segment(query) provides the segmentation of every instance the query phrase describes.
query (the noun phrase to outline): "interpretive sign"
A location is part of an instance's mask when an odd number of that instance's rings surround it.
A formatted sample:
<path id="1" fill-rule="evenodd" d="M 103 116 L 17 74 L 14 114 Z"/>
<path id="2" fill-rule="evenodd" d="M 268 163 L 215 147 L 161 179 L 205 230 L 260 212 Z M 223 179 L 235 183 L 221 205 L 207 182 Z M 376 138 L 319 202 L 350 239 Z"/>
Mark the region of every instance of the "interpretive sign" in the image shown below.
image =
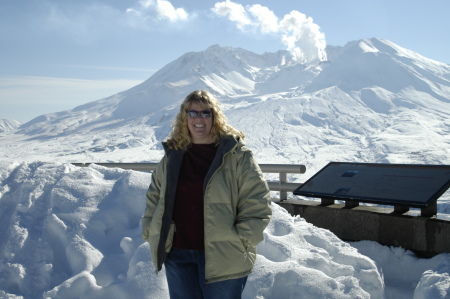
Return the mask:
<path id="1" fill-rule="evenodd" d="M 358 163 L 342 162 L 331 162 L 293 192 L 296 195 L 315 197 L 334 200 L 346 200 L 388 205 L 425 208 L 436 203 L 437 199 L 450 187 L 450 165 L 431 165 L 397 164 Z"/>

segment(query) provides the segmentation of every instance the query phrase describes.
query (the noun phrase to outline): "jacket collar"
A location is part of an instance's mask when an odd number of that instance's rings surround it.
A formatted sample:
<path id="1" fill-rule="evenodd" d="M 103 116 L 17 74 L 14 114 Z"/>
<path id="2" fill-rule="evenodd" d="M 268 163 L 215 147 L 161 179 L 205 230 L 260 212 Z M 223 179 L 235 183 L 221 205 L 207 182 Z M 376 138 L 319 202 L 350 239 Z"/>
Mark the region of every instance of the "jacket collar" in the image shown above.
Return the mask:
<path id="1" fill-rule="evenodd" d="M 232 150 L 238 143 L 242 143 L 243 142 L 239 139 L 240 138 L 236 139 L 232 136 L 223 136 L 225 137 L 221 137 L 218 148 L 218 152 L 220 152 L 222 156 L 223 155 L 228 152 Z M 169 156 L 177 152 L 180 154 L 185 152 L 183 151 L 185 150 L 178 150 L 170 149 L 167 143 L 168 142 L 162 142 L 163 147 L 165 152 L 167 156 Z"/>

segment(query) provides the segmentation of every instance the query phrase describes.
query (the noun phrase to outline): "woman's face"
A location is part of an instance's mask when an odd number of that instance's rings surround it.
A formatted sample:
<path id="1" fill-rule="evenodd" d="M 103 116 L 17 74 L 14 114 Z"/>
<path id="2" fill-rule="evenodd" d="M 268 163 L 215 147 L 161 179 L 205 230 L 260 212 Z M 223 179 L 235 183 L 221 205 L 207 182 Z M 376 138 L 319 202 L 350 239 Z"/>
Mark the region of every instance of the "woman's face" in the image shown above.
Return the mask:
<path id="1" fill-rule="evenodd" d="M 192 102 L 189 106 L 188 111 L 196 111 L 198 114 L 191 113 L 194 117 L 192 118 L 188 116 L 187 120 L 188 126 L 189 131 L 191 136 L 192 142 L 196 144 L 209 144 L 213 142 L 211 136 L 211 130 L 213 122 L 213 115 L 211 109 L 207 109 L 203 108 L 196 102 Z M 205 110 L 211 112 L 208 117 L 203 118 L 200 112 Z"/>

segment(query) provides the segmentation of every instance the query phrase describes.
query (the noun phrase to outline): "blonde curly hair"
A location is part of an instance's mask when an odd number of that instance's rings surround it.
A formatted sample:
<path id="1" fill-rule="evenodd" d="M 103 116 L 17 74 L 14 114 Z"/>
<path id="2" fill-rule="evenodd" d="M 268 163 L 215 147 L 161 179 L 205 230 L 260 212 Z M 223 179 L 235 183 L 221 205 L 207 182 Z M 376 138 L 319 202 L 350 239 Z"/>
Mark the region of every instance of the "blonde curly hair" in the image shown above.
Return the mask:
<path id="1" fill-rule="evenodd" d="M 169 147 L 176 150 L 186 150 L 191 146 L 192 142 L 187 123 L 187 112 L 191 103 L 197 103 L 204 109 L 212 109 L 213 124 L 211 130 L 211 136 L 214 144 L 218 145 L 221 137 L 228 136 L 232 136 L 237 139 L 244 139 L 245 135 L 228 124 L 226 117 L 222 111 L 216 98 L 209 92 L 205 90 L 196 90 L 191 93 L 185 98 L 180 107 L 180 109 L 172 125 L 172 131 L 169 137 L 166 141 Z"/>

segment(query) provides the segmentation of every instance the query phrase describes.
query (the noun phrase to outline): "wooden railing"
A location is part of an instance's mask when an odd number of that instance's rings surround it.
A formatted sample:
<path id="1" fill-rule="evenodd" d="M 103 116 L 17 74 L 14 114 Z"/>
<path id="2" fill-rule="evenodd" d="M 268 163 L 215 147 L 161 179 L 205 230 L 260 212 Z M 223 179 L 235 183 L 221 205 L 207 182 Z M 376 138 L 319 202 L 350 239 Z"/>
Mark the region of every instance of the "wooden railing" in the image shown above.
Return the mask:
<path id="1" fill-rule="evenodd" d="M 287 174 L 301 174 L 305 173 L 306 169 L 305 165 L 295 164 L 259 164 L 260 167 L 263 173 L 279 173 L 279 181 L 268 181 L 268 186 L 271 191 L 280 191 L 280 200 L 287 200 L 287 192 L 292 192 L 302 184 L 300 183 L 292 183 L 287 181 Z M 115 168 L 128 169 L 138 171 L 150 172 L 156 169 L 157 163 L 72 163 L 73 165 L 81 167 L 86 167 L 90 165 L 90 164 L 94 164 L 106 167 Z"/>

